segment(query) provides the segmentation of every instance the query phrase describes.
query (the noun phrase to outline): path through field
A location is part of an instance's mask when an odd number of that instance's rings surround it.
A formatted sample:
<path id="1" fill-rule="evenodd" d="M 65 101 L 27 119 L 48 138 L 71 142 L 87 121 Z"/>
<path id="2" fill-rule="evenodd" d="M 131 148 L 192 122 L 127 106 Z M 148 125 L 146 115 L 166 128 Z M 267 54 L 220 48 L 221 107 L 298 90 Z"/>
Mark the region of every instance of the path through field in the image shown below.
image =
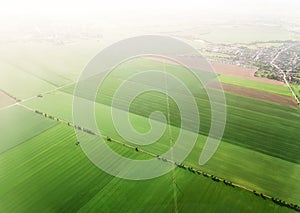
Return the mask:
<path id="1" fill-rule="evenodd" d="M 297 103 L 299 106 L 300 104 L 300 102 L 294 91 L 291 87 L 289 83 L 286 78 L 286 74 L 280 67 L 275 64 L 276 61 L 282 52 L 283 52 L 296 45 L 291 45 L 279 51 L 278 52 L 270 63 L 272 67 L 274 67 L 278 70 L 283 74 L 283 78 L 285 83 L 288 87 L 290 91 L 291 92 L 293 97 Z"/>

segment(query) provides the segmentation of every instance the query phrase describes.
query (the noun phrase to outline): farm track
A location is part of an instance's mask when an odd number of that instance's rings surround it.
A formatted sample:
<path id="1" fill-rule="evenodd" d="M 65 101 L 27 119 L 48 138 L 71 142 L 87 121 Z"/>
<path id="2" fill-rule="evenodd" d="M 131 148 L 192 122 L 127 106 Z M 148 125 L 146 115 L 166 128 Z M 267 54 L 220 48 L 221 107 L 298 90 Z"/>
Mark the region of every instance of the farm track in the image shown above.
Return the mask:
<path id="1" fill-rule="evenodd" d="M 19 100 L 15 103 L 2 108 L 0 108 L 0 110 L 2 110 L 12 107 L 16 105 L 19 105 L 24 107 L 25 106 L 21 104 L 24 102 L 29 101 L 35 98 L 37 98 L 37 95 L 21 100 Z M 67 87 L 72 85 L 77 82 L 71 82 L 71 83 L 58 87 L 54 88 L 56 89 L 49 90 L 45 92 L 39 94 L 39 95 L 43 95 L 51 93 L 59 90 L 65 87 Z"/>
<path id="2" fill-rule="evenodd" d="M 287 208 L 300 212 L 300 206 L 298 206 L 298 204 L 289 203 L 285 201 L 260 192 L 258 192 L 254 190 L 236 183 L 234 183 L 225 179 L 203 171 L 199 169 L 196 169 L 193 167 L 188 166 L 160 156 L 156 154 L 142 149 L 123 142 L 119 140 L 112 138 L 106 135 L 101 135 L 97 133 L 89 131 L 89 132 L 85 131 L 86 129 L 81 127 L 80 130 L 86 132 L 86 134 L 92 134 L 101 137 L 109 143 L 109 142 L 113 142 L 124 147 L 137 151 L 144 154 L 174 165 L 187 171 L 188 172 L 203 176 L 209 178 L 214 181 L 218 182 L 222 182 L 226 185 L 231 187 L 235 187 L 252 193 L 256 196 L 260 196 L 263 199 L 267 199 L 278 205 L 287 207 Z M 65 120 L 51 116 L 45 113 L 39 112 L 40 115 L 45 117 L 46 118 L 51 119 L 71 127 L 78 129 L 72 122 L 69 122 Z M 32 112 L 37 113 L 37 111 L 31 108 L 20 103 L 19 104 L 19 105 Z"/>
<path id="3" fill-rule="evenodd" d="M 0 89 L 0 91 L 12 99 L 16 101 L 18 101 L 18 99 L 12 95 L 10 94 L 6 91 L 2 89 Z"/>

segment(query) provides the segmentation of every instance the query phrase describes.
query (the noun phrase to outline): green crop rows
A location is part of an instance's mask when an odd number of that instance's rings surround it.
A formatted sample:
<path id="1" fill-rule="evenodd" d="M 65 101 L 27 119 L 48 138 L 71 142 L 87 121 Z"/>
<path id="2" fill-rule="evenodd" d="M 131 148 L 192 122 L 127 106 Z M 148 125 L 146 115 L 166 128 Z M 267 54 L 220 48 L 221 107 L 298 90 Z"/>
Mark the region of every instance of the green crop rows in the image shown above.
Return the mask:
<path id="1" fill-rule="evenodd" d="M 41 212 L 66 211 L 70 212 L 79 211 L 139 211 L 152 210 L 163 211 L 174 211 L 172 180 L 172 175 L 176 175 L 177 193 L 176 202 L 178 202 L 178 209 L 187 211 L 195 208 L 203 210 L 212 209 L 216 210 L 239 211 L 251 210 L 270 211 L 276 210 L 284 212 L 288 210 L 268 201 L 264 200 L 240 189 L 231 188 L 223 184 L 212 181 L 204 177 L 192 174 L 180 169 L 176 169 L 173 174 L 168 174 L 153 180 L 143 181 L 127 181 L 109 175 L 98 169 L 88 160 L 79 147 L 75 145 L 76 140 L 72 128 L 60 124 L 18 146 L 0 156 L 1 162 L 0 167 L 3 172 L 0 183 L 1 189 L 0 193 L 1 197 L 0 206 L 2 212 Z M 125 152 L 127 157 L 141 155 L 133 150 Z M 127 149 L 116 144 L 114 149 Z"/>
<path id="2" fill-rule="evenodd" d="M 110 176 L 93 165 L 84 154 L 79 146 L 74 145 L 77 140 L 72 127 L 49 119 L 19 106 L 15 106 L 1 111 L 1 142 L 0 146 L 4 151 L 0 155 L 0 212 L 16 212 L 101 211 L 127 212 L 161 211 L 174 212 L 176 207 L 180 211 L 189 212 L 194 210 L 233 211 L 284 212 L 289 210 L 243 189 L 235 188 L 177 167 L 173 172 L 152 180 L 142 181 L 129 181 Z M 300 114 L 297 108 L 237 95 L 226 93 L 227 119 L 226 128 L 222 142 L 215 156 L 203 167 L 198 164 L 199 156 L 208 134 L 211 122 L 210 117 L 211 110 L 206 92 L 192 77 L 183 73 L 183 69 L 173 65 L 165 65 L 167 71 L 186 81 L 189 88 L 195 96 L 199 109 L 201 124 L 197 143 L 184 164 L 218 176 L 243 186 L 299 205 L 300 195 L 300 159 L 298 154 L 300 146 L 300 134 L 298 130 L 300 122 Z M 131 74 L 135 73 L 141 68 L 151 69 L 161 67 L 161 63 L 148 60 L 138 60 L 120 65 L 105 81 L 96 98 L 95 113 L 97 121 L 102 133 L 116 140 L 131 144 L 130 140 L 125 142 L 115 129 L 111 120 L 110 107 L 115 90 Z M 170 98 L 169 109 L 166 108 L 166 95 L 158 92 L 148 92 L 139 96 L 131 103 L 129 117 L 134 128 L 142 133 L 150 129 L 148 118 L 151 112 L 159 110 L 167 116 L 167 110 L 171 112 L 169 124 L 174 138 L 178 135 L 180 122 L 179 111 L 174 101 Z M 72 122 L 72 104 L 74 85 L 73 85 L 25 102 L 25 106 Z M 288 95 L 288 88 L 261 83 L 255 84 L 246 80 L 239 80 L 238 85 L 281 94 Z M 170 148 L 168 131 L 156 143 L 138 147 L 155 154 L 160 155 Z M 127 158 L 142 159 L 150 157 L 118 144 L 109 143 L 110 147 Z M 129 88 L 133 90 L 142 88 L 152 82 L 129 81 Z M 117 108 L 122 111 L 128 102 L 128 97 L 124 96 L 118 102 Z M 238 79 L 221 76 L 221 81 L 234 84 Z M 19 135 L 12 133 L 3 135 L 14 126 Z M 88 91 L 84 91 L 78 95 L 90 99 Z M 98 78 L 94 78 L 81 84 L 89 84 Z M 105 159 L 109 163 L 114 159 Z M 12 121 L 12 114 L 17 115 Z"/>

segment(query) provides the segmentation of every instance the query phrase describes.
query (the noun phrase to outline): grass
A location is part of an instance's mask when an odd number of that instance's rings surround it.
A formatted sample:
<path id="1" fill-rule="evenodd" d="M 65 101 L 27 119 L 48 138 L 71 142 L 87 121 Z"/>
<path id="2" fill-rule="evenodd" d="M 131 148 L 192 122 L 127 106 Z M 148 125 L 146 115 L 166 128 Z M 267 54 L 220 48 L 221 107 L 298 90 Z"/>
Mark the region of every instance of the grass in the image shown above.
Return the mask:
<path id="1" fill-rule="evenodd" d="M 5 43 L 2 47 L 0 51 L 1 60 L 13 68 L 18 70 L 19 72 L 27 74 L 28 78 L 32 77 L 32 76 L 56 86 L 61 86 L 76 81 L 78 75 L 84 68 L 84 67 L 94 55 L 98 52 L 99 48 L 102 44 L 96 41 L 83 41 L 75 43 L 55 45 L 45 42 L 35 43 L 37 42 L 11 43 Z M 32 83 L 31 87 L 37 85 Z M 8 81 L 12 83 L 17 81 Z"/>
<path id="2" fill-rule="evenodd" d="M 229 105 L 227 109 L 228 111 L 227 121 L 225 133 L 222 140 L 248 148 L 295 163 L 300 163 L 300 159 L 297 154 L 300 144 L 298 139 L 300 136 L 297 130 L 300 123 L 299 117 L 300 113 L 296 108 L 292 108 L 286 107 L 286 110 L 281 110 L 281 106 L 279 107 L 275 104 L 269 103 L 268 107 L 264 107 L 260 106 L 260 101 L 254 99 L 232 95 L 232 97 L 227 99 L 230 104 L 230 100 L 234 100 L 235 102 L 239 102 L 243 105 L 248 102 L 248 108 L 239 107 L 239 104 L 234 105 Z M 265 113 L 266 110 L 270 111 Z"/>
<path id="3" fill-rule="evenodd" d="M 289 161 L 299 163 L 300 159 L 296 149 L 300 147 L 299 139 L 300 133 L 297 129 L 300 123 L 300 112 L 294 107 L 283 106 L 279 104 L 255 99 L 227 93 L 226 95 L 227 101 L 227 120 L 225 132 L 223 138 L 224 141 Z M 166 106 L 165 95 L 161 94 L 153 94 L 152 92 L 142 94 L 132 102 L 130 109 L 132 113 L 147 117 L 154 111 L 162 111 L 166 116 Z M 186 75 L 184 79 L 186 80 L 188 86 L 196 97 L 197 104 L 200 110 L 200 117 L 201 121 L 200 130 L 200 134 L 207 136 L 210 128 L 210 105 L 205 91 L 193 81 L 191 76 Z M 105 83 L 101 86 L 100 91 L 96 99 L 97 102 L 110 106 L 112 102 L 112 97 L 119 86 L 129 73 L 135 73 L 130 63 L 128 69 L 128 73 L 126 73 L 126 64 L 118 70 L 116 75 L 112 74 L 109 78 L 106 78 Z M 181 123 L 179 116 L 178 109 L 175 103 L 171 101 L 170 106 L 171 115 L 170 124 L 178 127 Z M 269 90 L 273 87 L 276 92 L 290 92 L 284 87 L 262 83 L 252 86 L 264 90 Z M 138 90 L 145 87 L 145 85 L 151 85 L 151 81 L 143 80 L 144 81 L 127 82 L 130 90 Z M 124 109 L 128 103 L 128 96 L 124 95 L 118 102 L 117 108 Z M 81 83 L 88 88 L 98 79 L 95 78 Z M 249 85 L 252 81 L 244 80 L 238 83 L 241 86 Z M 88 90 L 82 92 L 81 97 L 91 98 Z M 64 91 L 71 92 L 73 88 L 64 88 Z M 172 70 L 173 73 L 177 73 L 183 70 Z M 237 78 L 225 77 L 233 81 Z M 168 85 L 172 88 L 176 85 Z M 188 107 L 191 103 L 185 103 Z M 139 62 L 133 62 L 134 65 Z M 182 75 L 181 72 L 178 76 Z"/>
<path id="4" fill-rule="evenodd" d="M 225 133 L 222 141 L 221 150 L 218 150 L 219 155 L 215 156 L 208 165 L 201 168 L 214 174 L 218 174 L 236 182 L 252 188 L 296 202 L 300 199 L 295 190 L 298 186 L 300 170 L 298 152 L 299 143 L 297 141 L 298 134 L 296 130 L 299 123 L 299 116 L 296 111 L 288 113 L 288 108 L 284 111 L 279 111 L 281 106 L 276 109 L 272 103 L 266 106 L 253 107 L 252 110 L 243 109 L 241 106 L 251 103 L 255 100 L 237 96 L 231 96 L 230 98 L 243 104 L 235 106 L 228 106 L 228 118 Z M 119 137 L 117 133 L 114 129 L 111 120 L 109 109 L 105 110 L 103 108 L 96 111 L 98 123 L 105 119 L 105 125 L 101 125 L 100 129 L 113 137 Z M 169 149 L 168 139 L 168 135 L 165 133 L 159 141 L 151 146 L 143 147 L 143 149 L 159 154 Z M 199 167 L 198 160 L 206 137 L 201 135 L 193 154 L 191 154 L 187 160 L 189 164 Z M 131 114 L 132 122 L 133 126 L 141 132 L 145 132 L 148 130 L 147 119 L 143 119 L 143 116 L 138 116 Z M 173 126 L 172 130 L 174 139 L 179 130 Z M 285 115 L 285 118 L 280 118 L 269 114 L 274 113 Z M 272 106 L 274 110 L 263 114 L 263 110 L 267 110 Z M 264 129 L 264 134 L 260 133 L 260 129 Z M 282 186 L 281 190 L 273 186 Z M 201 122 L 206 122 L 201 116 Z M 289 176 L 290 173 L 295 173 L 295 175 Z M 151 104 L 146 102 L 143 101 L 144 104 Z M 256 109 L 261 111 L 257 113 Z M 281 127 L 281 123 L 285 125 Z M 281 138 L 280 142 L 277 138 Z"/>
<path id="5" fill-rule="evenodd" d="M 297 95 L 298 99 L 300 99 L 300 85 L 294 84 L 290 84 L 290 85 L 292 88 L 295 94 Z"/>
<path id="6" fill-rule="evenodd" d="M 46 119 L 34 113 L 27 110 L 20 106 L 14 106 L 6 109 L 0 110 L 0 116 L 1 120 L 0 125 L 1 134 L 0 153 L 2 153 L 8 150 L 41 133 L 51 127 L 57 124 L 56 122 Z"/>
<path id="7" fill-rule="evenodd" d="M 1 68 L 0 75 L 1 76 L 0 81 L 1 88 L 18 99 L 24 99 L 29 98 L 56 88 L 76 81 L 79 73 L 83 70 L 85 66 L 89 61 L 97 52 L 100 45 L 104 45 L 94 41 L 85 41 L 77 43 L 58 45 L 43 43 L 26 42 L 22 43 L 6 43 L 2 45 L 0 52 L 0 64 Z"/>
<path id="8" fill-rule="evenodd" d="M 260 82 L 255 81 L 241 78 L 238 78 L 230 76 L 225 75 L 221 75 L 220 74 L 219 79 L 221 82 L 231 84 L 248 88 L 255 89 L 268 92 L 274 93 L 287 96 L 290 96 L 290 93 L 287 87 L 283 86 L 282 86 Z"/>
<path id="9" fill-rule="evenodd" d="M 150 181 L 127 181 L 112 177 L 95 168 L 82 153 L 80 148 L 74 145 L 76 141 L 71 128 L 59 125 L 0 155 L 1 169 L 5 175 L 0 176 L 0 196 L 6 195 L 4 200 L 0 202 L 0 208 L 8 211 L 15 207 L 15 211 L 38 211 L 47 205 L 47 211 L 106 210 L 138 211 L 144 209 L 155 209 L 169 211 L 174 211 L 174 206 L 172 186 L 172 173 Z M 298 128 L 300 119 L 300 112 L 296 108 L 227 93 L 227 123 L 223 141 L 215 156 L 203 167 L 198 167 L 198 160 L 210 126 L 210 108 L 205 91 L 189 76 L 181 73 L 182 69 L 178 68 L 174 69 L 174 65 L 166 65 L 167 70 L 186 80 L 190 89 L 197 98 L 197 103 L 200 110 L 201 126 L 199 139 L 194 150 L 187 159 L 185 163 L 251 188 L 291 202 L 299 203 L 299 180 L 300 174 L 298 150 L 300 145 Z M 231 188 L 204 178 L 176 169 L 174 173 L 176 177 L 179 210 L 190 211 L 196 209 L 223 211 L 260 211 L 264 212 L 283 211 L 287 210 L 244 191 Z M 122 80 L 142 67 L 150 69 L 162 65 L 157 62 L 151 63 L 142 60 L 120 66 L 124 73 L 116 72 L 107 79 L 96 99 L 97 103 L 95 111 L 97 122 L 104 134 L 122 141 L 111 122 L 110 107 L 113 93 Z M 165 95 L 157 93 L 145 93 L 136 98 L 131 106 L 129 116 L 135 129 L 142 132 L 149 130 L 148 115 L 153 111 L 158 110 L 166 114 L 166 106 Z M 58 92 L 46 95 L 42 98 L 30 100 L 24 104 L 67 120 L 71 118 L 72 97 L 74 86 L 60 90 L 66 93 Z M 141 148 L 159 154 L 165 152 L 170 145 L 167 131 L 158 142 Z M 178 109 L 172 101 L 170 103 L 172 132 L 175 139 L 178 132 L 178 125 L 180 121 L 178 115 Z M 140 159 L 141 155 L 110 144 L 111 148 L 117 152 L 129 158 Z M 130 81 L 130 89 L 140 88 L 151 83 L 146 81 Z M 128 102 L 128 97 L 124 96 L 118 101 L 118 110 L 124 109 L 124 104 Z M 86 96 L 90 99 L 88 91 L 83 91 L 79 96 Z M 265 90 L 265 84 L 257 84 L 257 88 Z M 242 86 L 252 85 L 247 81 L 241 81 Z M 282 92 L 280 88 L 270 88 L 277 92 Z M 87 86 L 92 81 L 87 81 Z"/>
<path id="10" fill-rule="evenodd" d="M 226 93 L 227 99 L 228 114 L 225 134 L 221 146 L 215 155 L 208 164 L 203 167 L 199 167 L 198 160 L 204 143 L 206 139 L 206 135 L 201 135 L 194 150 L 186 161 L 188 165 L 192 165 L 212 173 L 236 182 L 245 186 L 297 203 L 300 198 L 297 192 L 300 172 L 299 164 L 299 158 L 297 152 L 299 144 L 297 141 L 298 134 L 296 130 L 300 119 L 299 111 L 294 107 L 290 107 L 274 103 Z M 151 103 L 145 99 L 148 94 L 144 94 L 144 96 L 132 103 L 132 112 L 130 118 L 134 128 L 141 132 L 146 132 L 149 128 L 149 124 L 145 115 L 149 114 L 150 110 L 162 110 L 166 103 L 160 100 L 159 94 L 154 94 L 158 101 L 153 102 L 153 97 L 150 99 Z M 61 113 L 60 106 L 68 106 L 69 112 L 64 115 L 71 115 L 71 109 L 72 96 L 62 93 L 47 95 L 40 99 L 36 107 L 42 111 L 46 111 L 50 114 L 57 115 Z M 124 141 L 115 130 L 112 121 L 111 123 L 110 109 L 108 105 L 97 103 L 95 114 L 102 133 L 114 138 Z M 166 132 L 158 142 L 148 146 L 143 146 L 143 149 L 159 154 L 164 153 L 170 147 L 168 133 Z M 210 120 L 207 117 L 205 111 L 202 111 L 201 118 L 202 126 L 207 126 Z M 172 132 L 175 139 L 178 133 L 177 122 L 175 118 L 175 124 L 172 128 Z M 34 107 L 33 101 L 24 104 Z M 113 87 L 114 83 L 109 85 Z M 58 105 L 53 103 L 61 103 Z M 146 114 L 139 114 L 142 112 Z"/>
<path id="11" fill-rule="evenodd" d="M 291 202 L 299 203 L 300 196 L 298 192 L 300 189 L 299 180 L 300 182 L 300 165 L 295 163 L 290 162 L 245 148 L 225 142 L 222 142 L 213 158 L 206 164 L 200 168 L 197 162 L 202 149 L 202 146 L 206 139 L 204 136 L 200 136 L 197 144 L 185 162 L 185 164 L 194 166 L 194 167 L 199 168 L 207 172 L 227 179 L 233 182 L 238 183 L 249 188 L 277 197 L 283 198 Z"/>
<path id="12" fill-rule="evenodd" d="M 173 172 L 155 179 L 146 181 L 133 181 L 123 180 L 109 175 L 95 167 L 86 157 L 79 147 L 75 145 L 76 139 L 72 128 L 61 124 L 52 128 L 5 153 L 0 155 L 0 170 L 3 171 L 0 177 L 0 193 L 1 197 L 0 206 L 1 212 L 72 212 L 80 210 L 81 212 L 94 211 L 142 211 L 155 209 L 159 212 L 174 212 L 174 203 L 172 183 L 172 175 L 176 177 L 176 200 L 179 211 L 188 211 L 192 209 L 221 211 L 243 211 L 284 212 L 289 210 L 274 204 L 270 201 L 266 201 L 252 194 L 236 188 L 229 187 L 222 183 L 218 183 L 204 177 L 190 173 L 182 169 L 177 169 Z M 133 150 L 129 150 L 125 152 L 127 156 L 141 155 Z M 128 149 L 122 146 L 116 145 L 115 149 Z"/>
<path id="13" fill-rule="evenodd" d="M 63 119 L 68 121 L 72 121 L 72 100 L 73 96 L 69 94 L 58 91 L 56 91 L 45 95 L 41 98 L 37 98 L 24 102 L 23 104 L 28 107 L 35 109 L 37 109 L 43 112 L 46 112 L 51 115 L 55 115 L 55 116 Z"/>
<path id="14" fill-rule="evenodd" d="M 1 75 L 0 82 L 1 88 L 10 94 L 19 99 L 23 99 L 35 96 L 40 93 L 48 91 L 55 88 L 55 86 L 50 83 L 38 78 L 35 76 L 30 75 L 15 67 L 1 61 L 0 62 L 1 69 L 0 74 Z"/>

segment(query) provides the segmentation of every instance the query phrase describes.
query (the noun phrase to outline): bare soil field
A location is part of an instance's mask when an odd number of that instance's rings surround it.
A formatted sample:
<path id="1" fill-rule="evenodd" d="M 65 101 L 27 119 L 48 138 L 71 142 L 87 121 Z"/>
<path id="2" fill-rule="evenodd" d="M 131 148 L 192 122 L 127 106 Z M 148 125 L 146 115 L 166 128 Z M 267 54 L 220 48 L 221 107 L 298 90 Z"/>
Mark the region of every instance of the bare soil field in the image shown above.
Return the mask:
<path id="1" fill-rule="evenodd" d="M 222 86 L 224 91 L 240 95 L 258 99 L 262 100 L 269 101 L 285 105 L 292 106 L 296 106 L 296 102 L 290 97 L 283 95 L 267 92 L 254 89 L 247 88 L 239 86 L 223 83 L 222 82 Z M 216 84 L 213 82 L 207 85 L 208 88 L 217 88 Z"/>
<path id="2" fill-rule="evenodd" d="M 272 84 L 283 86 L 284 86 L 284 83 L 282 82 L 270 79 L 264 78 L 255 77 L 254 74 L 256 71 L 256 69 L 247 68 L 235 65 L 227 64 L 216 62 L 212 62 L 212 65 L 215 70 L 216 73 L 221 74 L 228 75 L 240 78 L 243 78 L 256 81 L 258 82 L 262 82 Z"/>
<path id="3" fill-rule="evenodd" d="M 0 108 L 10 105 L 16 102 L 15 100 L 10 97 L 2 91 L 0 89 Z"/>

